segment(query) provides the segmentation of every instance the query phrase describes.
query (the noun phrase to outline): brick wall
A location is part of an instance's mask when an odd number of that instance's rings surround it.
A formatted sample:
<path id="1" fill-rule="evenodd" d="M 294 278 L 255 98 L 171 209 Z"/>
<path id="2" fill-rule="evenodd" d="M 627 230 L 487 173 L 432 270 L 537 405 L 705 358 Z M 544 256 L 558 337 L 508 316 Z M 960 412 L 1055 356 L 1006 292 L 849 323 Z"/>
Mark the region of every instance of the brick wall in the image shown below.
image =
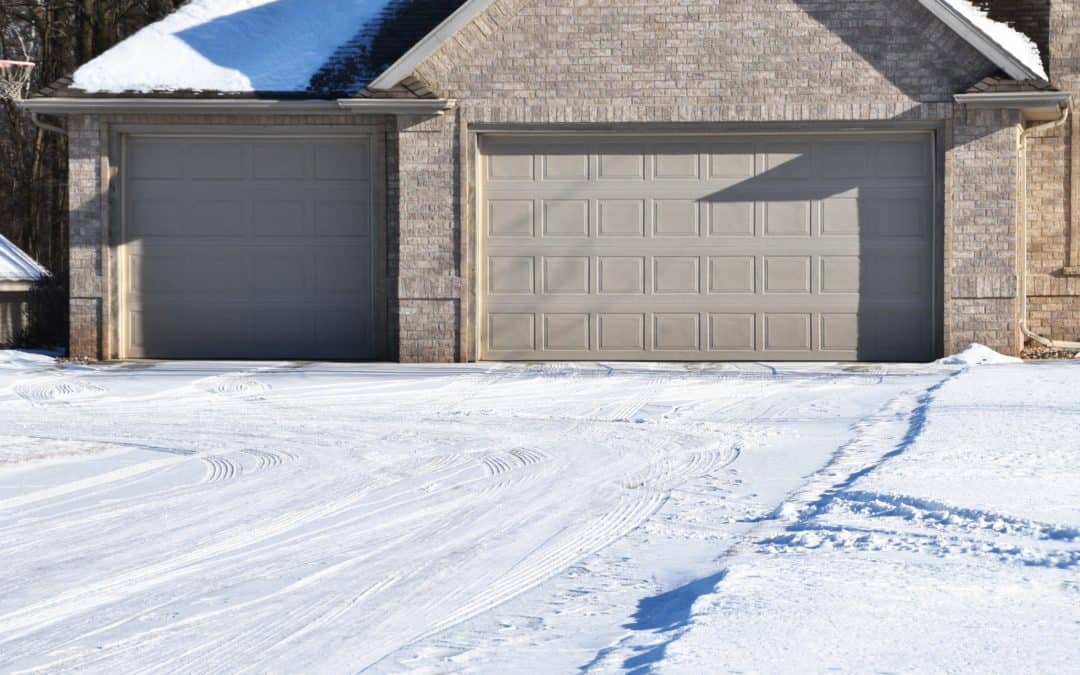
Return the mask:
<path id="1" fill-rule="evenodd" d="M 470 189 L 460 125 L 609 125 L 617 123 L 726 123 L 931 120 L 947 126 L 954 118 L 953 96 L 998 69 L 914 0 L 746 0 L 739 2 L 614 0 L 495 0 L 485 13 L 460 32 L 416 72 L 440 93 L 461 100 L 458 113 L 434 118 L 398 118 L 388 141 L 388 166 L 397 168 L 388 183 L 389 214 L 390 322 L 401 361 L 448 361 L 465 357 L 462 345 L 468 303 L 465 246 L 472 226 L 462 215 L 461 195 Z M 946 348 L 977 339 L 1007 351 L 1016 351 L 1016 119 L 1008 115 L 983 114 L 956 119 L 954 144 L 948 148 L 946 211 L 948 233 L 945 274 Z M 102 137 L 94 119 L 73 118 L 72 169 L 73 355 L 112 355 L 102 313 L 112 311 L 107 289 L 100 163 L 92 161 Z M 364 123 L 362 119 L 244 117 L 178 118 L 157 116 L 109 119 L 105 122 L 272 124 Z"/>
<path id="2" fill-rule="evenodd" d="M 458 99 L 467 124 L 529 125 L 651 123 L 801 122 L 851 120 L 953 119 L 952 97 L 997 69 L 914 0 L 750 0 L 720 3 L 698 0 L 662 4 L 643 0 L 550 0 L 543 2 L 496 0 L 488 11 L 452 39 L 416 72 L 442 94 Z M 958 235 L 953 243 L 957 259 L 946 259 L 945 299 L 946 350 L 978 339 L 1010 353 L 1020 350 L 1017 316 L 1017 117 L 991 114 L 957 120 L 955 147 L 948 149 L 955 191 L 946 197 L 947 218 Z M 438 195 L 445 214 L 454 212 L 454 193 Z M 433 340 L 443 323 L 416 326 Z M 456 227 L 448 216 L 440 226 Z"/>
<path id="3" fill-rule="evenodd" d="M 980 342 L 1005 353 L 1018 353 L 1022 347 L 1018 316 L 1020 305 L 1018 291 L 1019 265 L 1019 245 L 1018 228 L 1021 205 L 1018 192 L 1020 113 L 1015 111 L 960 110 L 954 122 L 954 147 L 950 152 L 951 224 L 947 229 L 945 350 L 952 353 L 972 342 Z"/>
<path id="4" fill-rule="evenodd" d="M 459 236 L 456 158 L 458 153 L 454 115 L 424 118 L 401 116 L 397 122 L 397 138 L 400 200 L 398 204 L 398 244 L 399 358 L 406 362 L 429 361 L 453 361 L 458 359 L 458 331 L 460 312 Z"/>
<path id="5" fill-rule="evenodd" d="M 1080 249 L 1080 189 L 1073 168 L 1077 161 L 1075 143 L 1080 124 L 1074 119 L 1071 124 L 1031 135 L 1027 143 L 1028 307 L 1028 325 L 1035 333 L 1059 340 L 1080 341 L 1080 278 L 1068 268 L 1080 265 L 1080 251 L 1070 251 L 1071 246 Z M 1049 67 L 1052 84 L 1080 99 L 1080 0 L 1051 0 L 1049 47 Z M 1080 108 L 1074 103 L 1073 116 Z"/>
<path id="6" fill-rule="evenodd" d="M 70 232 L 70 327 L 69 354 L 74 358 L 100 359 L 105 353 L 106 328 L 102 322 L 106 312 L 106 291 L 107 220 L 105 188 L 102 182 L 101 143 L 101 126 L 98 118 L 91 116 L 73 116 L 68 119 Z"/>

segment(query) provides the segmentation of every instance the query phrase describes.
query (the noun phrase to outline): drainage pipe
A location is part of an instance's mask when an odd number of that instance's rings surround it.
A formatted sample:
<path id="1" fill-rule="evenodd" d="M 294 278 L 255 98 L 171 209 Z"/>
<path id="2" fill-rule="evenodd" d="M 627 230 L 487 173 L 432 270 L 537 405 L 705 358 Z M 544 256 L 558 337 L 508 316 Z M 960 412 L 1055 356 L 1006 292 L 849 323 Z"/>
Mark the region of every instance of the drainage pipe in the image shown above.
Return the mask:
<path id="1" fill-rule="evenodd" d="M 1024 229 L 1022 252 L 1020 289 L 1021 297 L 1021 332 L 1027 338 L 1050 349 L 1080 350 L 1080 342 L 1058 341 L 1049 339 L 1030 330 L 1028 322 L 1028 290 L 1027 286 L 1028 272 L 1028 195 L 1027 140 L 1035 132 L 1057 128 L 1063 126 L 1069 118 L 1070 110 L 1069 106 L 1062 106 L 1060 115 L 1057 119 L 1023 129 L 1020 134 L 1018 144 L 1020 152 L 1021 169 L 1023 173 L 1022 190 L 1022 206 L 1021 225 Z M 1077 143 L 1080 139 L 1073 139 Z"/>
<path id="2" fill-rule="evenodd" d="M 38 112 L 31 112 L 31 120 L 36 127 L 48 132 L 57 133 L 66 136 L 68 135 L 65 129 L 60 127 L 43 122 L 40 118 Z"/>

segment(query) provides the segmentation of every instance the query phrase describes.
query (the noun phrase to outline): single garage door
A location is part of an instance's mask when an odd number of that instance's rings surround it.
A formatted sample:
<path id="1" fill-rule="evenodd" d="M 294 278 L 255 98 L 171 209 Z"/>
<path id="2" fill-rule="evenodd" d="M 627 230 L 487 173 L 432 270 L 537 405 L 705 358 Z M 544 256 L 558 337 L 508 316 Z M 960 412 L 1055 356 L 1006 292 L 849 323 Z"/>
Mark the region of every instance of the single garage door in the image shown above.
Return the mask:
<path id="1" fill-rule="evenodd" d="M 247 358 L 364 359 L 377 357 L 376 334 L 374 240 L 378 225 L 375 217 L 372 137 L 285 136 L 241 137 L 131 135 L 124 138 L 124 202 L 122 264 L 124 356 L 132 358 Z"/>
<path id="2" fill-rule="evenodd" d="M 481 147 L 480 355 L 485 359 L 718 360 L 927 360 L 935 354 L 935 256 L 932 134 L 912 133 L 633 137 L 589 136 L 483 136 Z"/>

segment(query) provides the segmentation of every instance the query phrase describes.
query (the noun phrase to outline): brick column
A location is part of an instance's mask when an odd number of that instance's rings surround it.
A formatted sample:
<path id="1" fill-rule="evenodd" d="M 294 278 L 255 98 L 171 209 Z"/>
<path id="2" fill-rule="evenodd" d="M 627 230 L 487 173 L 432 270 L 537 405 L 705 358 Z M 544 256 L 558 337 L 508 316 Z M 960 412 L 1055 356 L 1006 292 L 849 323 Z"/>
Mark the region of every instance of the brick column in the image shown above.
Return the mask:
<path id="1" fill-rule="evenodd" d="M 1020 255 L 1018 233 L 1020 209 L 1019 188 L 1020 171 L 1018 141 L 1020 119 L 1018 111 L 968 110 L 960 107 L 955 118 L 953 147 L 949 151 L 951 190 L 947 207 L 951 209 L 951 226 L 947 230 L 945 344 L 946 353 L 954 352 L 975 341 L 1008 354 L 1018 354 L 1023 344 L 1019 320 L 1020 305 L 1018 287 Z"/>
<path id="2" fill-rule="evenodd" d="M 1075 99 L 1080 99 L 1080 0 L 1052 0 L 1050 21 L 1049 70 L 1052 83 L 1060 89 L 1071 93 Z M 1065 176 L 1068 205 L 1067 221 L 1068 253 L 1066 264 L 1066 274 L 1080 276 L 1080 122 L 1076 119 L 1080 110 L 1080 101 L 1074 100 L 1072 111 L 1073 115 L 1072 123 L 1065 134 L 1066 171 Z"/>
<path id="3" fill-rule="evenodd" d="M 459 268 L 460 225 L 458 221 L 457 138 L 454 115 L 432 117 L 398 117 L 397 145 L 398 213 L 397 252 L 397 308 L 398 329 L 399 359 L 403 362 L 451 362 L 459 359 L 459 339 L 461 283 Z"/>
<path id="4" fill-rule="evenodd" d="M 78 359 L 100 360 L 104 354 L 104 332 L 103 328 L 105 276 L 104 250 L 107 244 L 107 230 L 103 222 L 103 198 L 101 176 L 101 137 L 98 119 L 92 116 L 72 116 L 68 118 L 70 233 L 70 329 L 69 356 Z"/>

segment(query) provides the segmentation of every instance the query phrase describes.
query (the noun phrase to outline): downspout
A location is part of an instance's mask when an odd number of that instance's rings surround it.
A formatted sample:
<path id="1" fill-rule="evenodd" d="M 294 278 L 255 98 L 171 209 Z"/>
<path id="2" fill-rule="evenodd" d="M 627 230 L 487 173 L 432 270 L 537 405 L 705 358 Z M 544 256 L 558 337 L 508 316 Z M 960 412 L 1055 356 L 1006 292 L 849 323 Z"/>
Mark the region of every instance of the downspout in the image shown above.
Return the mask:
<path id="1" fill-rule="evenodd" d="M 38 128 L 48 132 L 57 133 L 66 136 L 68 135 L 65 129 L 61 128 L 61 127 L 42 122 L 37 112 L 31 112 L 31 119 L 34 125 Z"/>
<path id="2" fill-rule="evenodd" d="M 1057 119 L 1023 129 L 1019 135 L 1018 148 L 1020 152 L 1022 179 L 1021 183 L 1022 195 L 1022 204 L 1021 225 L 1023 232 L 1020 291 L 1021 295 L 1021 318 L 1020 325 L 1023 336 L 1050 349 L 1080 350 L 1080 342 L 1056 341 L 1037 334 L 1030 330 L 1028 322 L 1028 290 L 1027 286 L 1028 274 L 1028 189 L 1027 144 L 1028 137 L 1035 132 L 1057 128 L 1063 126 L 1069 118 L 1070 110 L 1069 106 L 1062 106 L 1060 115 Z"/>

